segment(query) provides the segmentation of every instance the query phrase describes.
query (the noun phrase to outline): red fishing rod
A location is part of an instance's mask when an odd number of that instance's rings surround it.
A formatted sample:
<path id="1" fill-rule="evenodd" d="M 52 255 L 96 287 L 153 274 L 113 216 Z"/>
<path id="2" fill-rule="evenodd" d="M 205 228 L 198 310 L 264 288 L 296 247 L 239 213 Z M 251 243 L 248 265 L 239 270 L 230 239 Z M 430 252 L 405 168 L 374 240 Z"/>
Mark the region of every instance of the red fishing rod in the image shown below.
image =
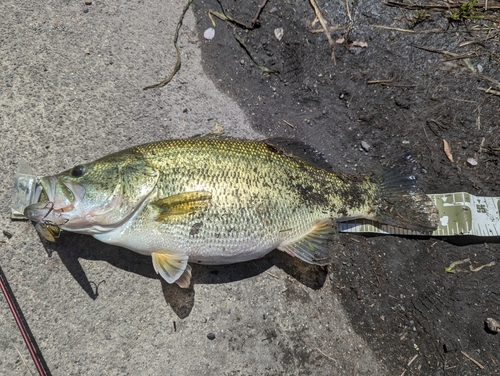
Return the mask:
<path id="1" fill-rule="evenodd" d="M 26 321 L 23 316 L 12 291 L 8 283 L 5 275 L 0 266 L 0 287 L 12 313 L 26 345 L 32 358 L 38 372 L 40 376 L 49 376 L 50 372 L 46 364 Z"/>

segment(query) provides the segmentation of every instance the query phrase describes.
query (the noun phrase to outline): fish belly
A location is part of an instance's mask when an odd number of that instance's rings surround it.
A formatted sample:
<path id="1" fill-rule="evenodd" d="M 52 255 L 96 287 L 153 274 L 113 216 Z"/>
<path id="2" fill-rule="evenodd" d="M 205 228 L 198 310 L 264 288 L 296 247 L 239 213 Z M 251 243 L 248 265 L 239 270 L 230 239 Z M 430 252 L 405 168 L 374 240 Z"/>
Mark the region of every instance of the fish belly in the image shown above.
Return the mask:
<path id="1" fill-rule="evenodd" d="M 123 247 L 144 255 L 150 255 L 154 252 L 168 251 L 181 255 L 188 255 L 190 262 L 205 264 L 231 264 L 261 258 L 282 244 L 301 237 L 308 233 L 317 221 L 325 218 L 325 214 L 320 212 L 312 212 L 307 209 L 297 210 L 291 215 L 280 215 L 280 211 L 269 215 L 264 218 L 257 213 L 251 210 L 245 214 L 241 211 L 226 212 L 221 216 L 214 207 L 209 209 L 205 212 L 188 219 L 184 216 L 167 222 L 154 222 L 146 211 L 126 223 L 122 226 L 104 234 L 93 234 L 95 238 L 106 243 Z"/>
<path id="2" fill-rule="evenodd" d="M 190 226 L 171 227 L 168 232 L 160 228 L 137 232 L 129 228 L 119 228 L 104 234 L 95 234 L 94 237 L 102 242 L 123 247 L 144 255 L 150 255 L 154 252 L 169 251 L 181 255 L 189 255 L 189 261 L 202 264 L 228 264 L 246 261 L 262 257 L 281 244 L 281 240 L 277 236 L 264 238 L 244 233 L 237 234 L 234 230 L 223 235 L 219 233 L 210 233 L 209 230 L 199 231 L 199 236 L 189 235 L 199 226 L 197 221 Z"/>

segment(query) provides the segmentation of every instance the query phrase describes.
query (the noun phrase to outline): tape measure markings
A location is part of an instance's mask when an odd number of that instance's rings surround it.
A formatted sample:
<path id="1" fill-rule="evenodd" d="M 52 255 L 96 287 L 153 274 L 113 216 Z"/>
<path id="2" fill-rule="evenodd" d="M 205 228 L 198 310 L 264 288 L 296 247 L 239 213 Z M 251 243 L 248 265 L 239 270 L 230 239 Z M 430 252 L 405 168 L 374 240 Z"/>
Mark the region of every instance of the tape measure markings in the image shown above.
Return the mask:
<path id="1" fill-rule="evenodd" d="M 380 224 L 376 222 L 368 220 L 360 219 L 343 222 L 338 222 L 339 231 L 351 233 L 368 233 L 402 235 L 427 236 L 455 236 L 466 235 L 490 237 L 500 236 L 500 198 L 496 197 L 483 197 L 475 196 L 465 192 L 456 192 L 458 193 L 432 194 L 428 195 L 433 201 L 438 209 L 440 217 L 440 223 L 438 228 L 434 232 L 426 234 L 402 228 Z"/>

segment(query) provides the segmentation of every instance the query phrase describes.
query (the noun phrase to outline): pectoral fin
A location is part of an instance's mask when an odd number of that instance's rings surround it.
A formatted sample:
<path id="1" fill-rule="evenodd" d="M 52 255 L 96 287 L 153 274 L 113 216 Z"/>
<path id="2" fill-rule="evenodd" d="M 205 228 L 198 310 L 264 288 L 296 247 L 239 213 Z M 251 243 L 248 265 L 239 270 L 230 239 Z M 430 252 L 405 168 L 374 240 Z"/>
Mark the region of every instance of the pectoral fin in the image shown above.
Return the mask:
<path id="1" fill-rule="evenodd" d="M 323 265 L 328 264 L 330 250 L 329 245 L 337 233 L 337 229 L 334 223 L 331 219 L 326 219 L 317 222 L 308 233 L 298 238 L 290 240 L 281 244 L 277 249 L 284 251 L 304 261 L 312 264 Z"/>
<path id="2" fill-rule="evenodd" d="M 151 204 L 157 206 L 160 210 L 160 214 L 154 219 L 157 221 L 166 221 L 169 217 L 179 215 L 190 214 L 205 209 L 211 201 L 212 197 L 211 193 L 206 191 L 195 191 L 193 192 L 186 192 L 174 195 L 152 202 Z"/>
<path id="3" fill-rule="evenodd" d="M 188 256 L 176 254 L 168 251 L 164 251 L 160 252 L 153 252 L 152 257 L 153 265 L 156 272 L 160 274 L 163 279 L 171 284 L 175 282 L 181 287 L 185 288 L 189 287 L 191 275 L 191 268 L 188 264 Z"/>

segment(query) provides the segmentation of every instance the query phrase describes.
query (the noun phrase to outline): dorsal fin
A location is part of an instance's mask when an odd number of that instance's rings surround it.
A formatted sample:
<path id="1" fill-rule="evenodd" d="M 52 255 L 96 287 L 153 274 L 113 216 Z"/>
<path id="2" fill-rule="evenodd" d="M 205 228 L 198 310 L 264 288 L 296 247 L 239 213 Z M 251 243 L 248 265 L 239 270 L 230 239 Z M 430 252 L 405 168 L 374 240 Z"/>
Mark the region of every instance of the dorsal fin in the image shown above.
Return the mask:
<path id="1" fill-rule="evenodd" d="M 332 167 L 325 158 L 323 154 L 304 142 L 281 137 L 280 137 L 263 140 L 263 142 L 273 150 L 281 155 L 299 159 L 317 168 L 329 171 L 332 171 Z"/>

